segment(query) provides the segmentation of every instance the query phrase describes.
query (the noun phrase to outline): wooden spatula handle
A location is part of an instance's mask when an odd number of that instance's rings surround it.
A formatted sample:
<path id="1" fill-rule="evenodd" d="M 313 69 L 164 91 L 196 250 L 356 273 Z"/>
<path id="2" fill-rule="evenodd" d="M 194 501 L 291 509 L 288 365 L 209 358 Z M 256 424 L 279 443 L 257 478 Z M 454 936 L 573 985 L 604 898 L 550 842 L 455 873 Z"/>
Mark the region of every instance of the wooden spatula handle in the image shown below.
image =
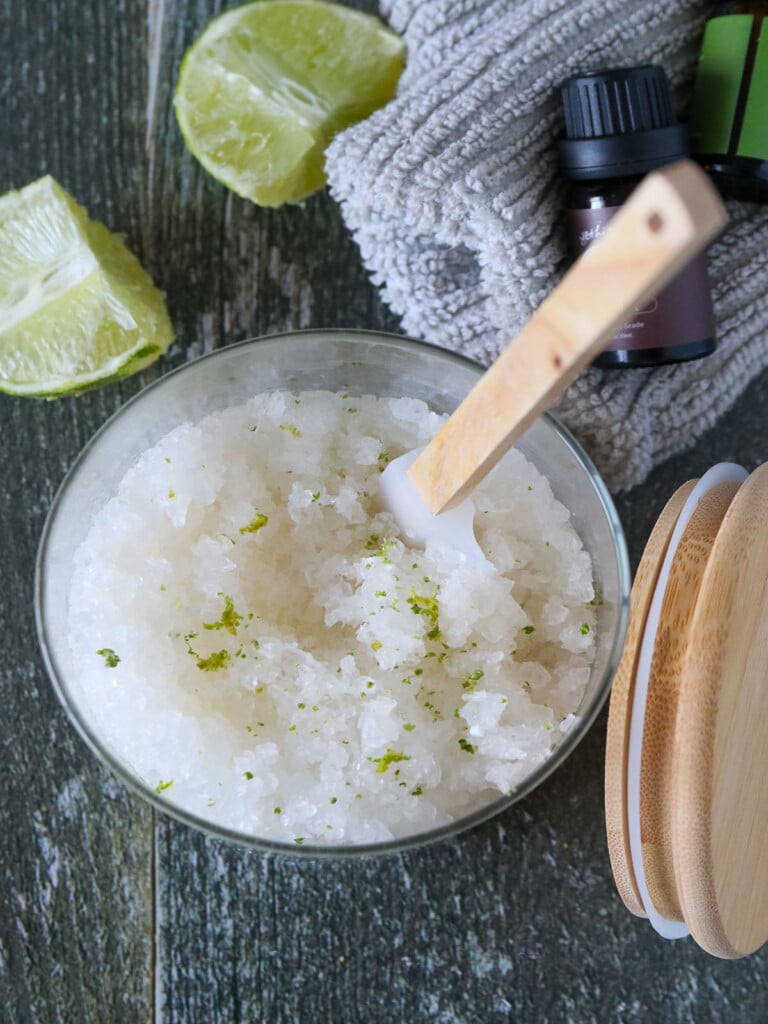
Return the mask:
<path id="1" fill-rule="evenodd" d="M 703 171 L 688 160 L 648 175 L 607 227 L 605 233 L 578 260 L 506 350 L 489 369 L 412 466 L 409 474 L 434 515 L 456 505 L 472 490 L 540 414 L 544 412 L 596 356 L 638 306 L 659 292 L 723 227 L 727 219 L 721 200 Z"/>

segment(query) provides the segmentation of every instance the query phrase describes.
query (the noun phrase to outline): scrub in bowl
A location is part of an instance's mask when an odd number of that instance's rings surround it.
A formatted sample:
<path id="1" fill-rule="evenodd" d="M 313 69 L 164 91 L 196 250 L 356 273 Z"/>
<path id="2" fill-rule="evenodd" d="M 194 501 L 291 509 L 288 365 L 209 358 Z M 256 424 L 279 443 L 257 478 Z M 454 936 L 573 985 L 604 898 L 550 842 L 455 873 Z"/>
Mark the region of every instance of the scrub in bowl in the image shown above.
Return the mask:
<path id="1" fill-rule="evenodd" d="M 40 550 L 38 603 L 42 642 L 59 692 L 75 722 L 98 753 L 141 791 L 183 819 L 226 837 L 274 848 L 349 851 L 394 849 L 457 831 L 493 813 L 528 791 L 566 755 L 594 717 L 607 691 L 623 635 L 628 577 L 623 542 L 609 498 L 582 453 L 550 419 L 539 422 L 474 493 L 475 532 L 489 562 L 471 564 L 449 547 L 429 543 L 424 551 L 408 547 L 378 500 L 378 477 L 389 459 L 425 443 L 475 382 L 480 368 L 440 350 L 384 335 L 321 331 L 252 342 L 222 350 L 169 376 L 129 403 L 97 436 L 62 488 Z"/>

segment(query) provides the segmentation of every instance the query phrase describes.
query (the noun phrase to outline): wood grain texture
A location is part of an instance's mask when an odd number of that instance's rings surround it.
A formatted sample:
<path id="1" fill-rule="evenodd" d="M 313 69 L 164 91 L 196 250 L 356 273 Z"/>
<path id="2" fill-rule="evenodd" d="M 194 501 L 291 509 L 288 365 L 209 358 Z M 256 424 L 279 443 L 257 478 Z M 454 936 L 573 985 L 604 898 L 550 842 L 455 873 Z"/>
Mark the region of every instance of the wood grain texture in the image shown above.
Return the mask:
<path id="1" fill-rule="evenodd" d="M 690 943 L 666 945 L 627 913 L 614 891 L 601 812 L 604 717 L 561 770 L 523 804 L 465 837 L 401 857 L 334 864 L 265 857 L 209 840 L 162 816 L 152 828 L 152 813 L 97 767 L 59 711 L 37 657 L 30 609 L 34 548 L 55 487 L 91 433 L 144 383 L 203 351 L 255 334 L 302 326 L 397 327 L 371 287 L 334 204 L 324 195 L 292 210 L 260 211 L 226 193 L 186 155 L 171 114 L 172 86 L 184 48 L 222 4 L 216 0 L 0 0 L 0 40 L 13 42 L 0 66 L 0 190 L 20 186 L 49 170 L 110 227 L 120 231 L 166 293 L 179 340 L 159 364 L 139 378 L 77 398 L 41 403 L 0 397 L 0 551 L 2 663 L 0 670 L 0 1023 L 7 1024 L 505 1024 L 510 1020 L 540 1024 L 630 1024 L 729 1021 L 763 1024 L 768 1014 L 768 957 L 764 951 L 735 965 L 712 960 Z M 678 485 L 722 457 L 757 464 L 768 428 L 768 381 L 758 381 L 715 432 L 619 503 L 632 551 L 637 557 L 660 508 Z"/>
<path id="2" fill-rule="evenodd" d="M 618 891 L 626 907 L 637 916 L 646 917 L 634 872 L 629 842 L 627 811 L 627 760 L 635 675 L 647 617 L 654 594 L 658 577 L 674 527 L 685 502 L 696 484 L 695 479 L 679 488 L 665 506 L 655 524 L 644 550 L 633 581 L 630 606 L 630 618 L 623 654 L 612 686 L 606 740 L 605 777 L 605 801 L 606 833 L 612 869 Z"/>
<path id="3" fill-rule="evenodd" d="M 574 264 L 411 466 L 409 474 L 433 515 L 453 508 L 468 495 L 539 416 L 545 413 L 599 353 L 636 308 L 655 294 L 724 227 L 726 219 L 725 208 L 705 173 L 691 161 L 682 161 L 647 175 L 598 239 Z"/>
<path id="4" fill-rule="evenodd" d="M 102 771 L 75 735 L 53 695 L 38 656 L 32 609 L 33 566 L 38 537 L 55 488 L 87 437 L 139 386 L 131 384 L 52 404 L 0 396 L 0 552 L 3 586 L 0 602 L 2 742 L 0 756 L 0 1020 L 20 1024 L 36 1022 L 148 1021 L 152 1013 L 153 929 L 151 812 Z M 133 3 L 0 3 L 0 39 L 4 45 L 0 73 L 0 193 L 50 171 L 92 208 L 95 214 L 126 233 L 135 247 L 140 234 L 141 95 L 142 91 L 141 22 L 137 26 Z"/>
<path id="5" fill-rule="evenodd" d="M 643 729 L 640 781 L 640 819 L 643 863 L 649 896 L 653 906 L 662 917 L 676 922 L 683 919 L 675 877 L 672 836 L 673 802 L 673 764 L 675 756 L 676 729 L 684 664 L 691 640 L 689 632 L 701 584 L 718 530 L 739 485 L 729 482 L 716 485 L 701 497 L 683 533 L 674 555 L 663 599 L 653 648 Z M 685 742 L 685 757 L 689 756 L 697 735 L 695 731 Z"/>
<path id="6" fill-rule="evenodd" d="M 737 495 L 722 524 L 707 567 L 693 620 L 683 674 L 675 742 L 686 747 L 675 755 L 673 779 L 675 802 L 673 828 L 678 883 L 686 920 L 697 941 L 716 956 L 731 957 L 746 955 L 768 940 L 768 761 L 765 738 L 768 731 L 768 690 L 765 683 L 768 660 L 768 531 L 764 514 L 768 503 L 768 467 L 767 463 L 752 473 Z M 696 739 L 685 744 L 687 734 Z"/>

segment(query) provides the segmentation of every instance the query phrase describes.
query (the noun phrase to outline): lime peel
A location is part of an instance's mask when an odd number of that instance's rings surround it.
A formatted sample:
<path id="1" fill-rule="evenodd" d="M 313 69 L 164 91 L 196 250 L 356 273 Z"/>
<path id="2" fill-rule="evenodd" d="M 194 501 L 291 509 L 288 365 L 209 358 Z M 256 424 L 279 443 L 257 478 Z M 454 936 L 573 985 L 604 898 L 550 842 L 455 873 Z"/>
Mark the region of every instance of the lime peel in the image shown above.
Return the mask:
<path id="1" fill-rule="evenodd" d="M 261 206 L 277 206 L 302 200 L 325 184 L 324 153 L 331 140 L 340 130 L 365 118 L 392 99 L 405 61 L 405 43 L 374 16 L 323 0 L 257 0 L 217 16 L 184 55 L 173 103 L 180 129 L 191 152 L 218 181 Z"/>
<path id="2" fill-rule="evenodd" d="M 0 391 L 34 397 L 50 397 L 74 393 L 130 375 L 154 361 L 173 341 L 173 330 L 165 308 L 163 296 L 121 240 L 100 223 L 89 220 L 87 212 L 49 175 L 0 198 Z"/>

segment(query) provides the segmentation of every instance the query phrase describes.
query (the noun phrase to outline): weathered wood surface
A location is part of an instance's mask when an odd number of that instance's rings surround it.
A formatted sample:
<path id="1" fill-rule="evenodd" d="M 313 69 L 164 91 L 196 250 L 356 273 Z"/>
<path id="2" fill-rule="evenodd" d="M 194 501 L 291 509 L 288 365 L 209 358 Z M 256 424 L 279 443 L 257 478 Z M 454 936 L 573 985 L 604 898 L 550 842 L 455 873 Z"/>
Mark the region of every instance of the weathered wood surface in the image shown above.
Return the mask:
<path id="1" fill-rule="evenodd" d="M 500 1022 L 756 1021 L 768 1020 L 768 952 L 735 964 L 714 961 L 689 943 L 665 944 L 625 912 L 612 886 L 602 825 L 603 718 L 563 770 L 517 809 L 458 840 L 397 857 L 332 863 L 271 858 L 212 841 L 152 812 L 97 766 L 59 710 L 38 657 L 31 606 L 35 547 L 54 491 L 80 447 L 109 414 L 150 379 L 202 351 L 251 335 L 308 326 L 396 327 L 369 284 L 332 201 L 320 195 L 298 210 L 260 211 L 230 195 L 202 172 L 184 149 L 170 110 L 172 89 L 183 49 L 220 5 L 196 0 L 0 0 L 0 192 L 50 171 L 114 230 L 121 230 L 167 294 L 179 341 L 158 367 L 123 385 L 51 404 L 0 397 L 0 736 L 0 1023 L 127 1024 L 160 1020 L 169 1024 L 422 1024 L 494 1024 Z M 767 457 L 768 381 L 758 381 L 718 430 L 620 504 L 635 557 L 665 499 L 680 482 L 722 457 L 754 464 Z"/>

